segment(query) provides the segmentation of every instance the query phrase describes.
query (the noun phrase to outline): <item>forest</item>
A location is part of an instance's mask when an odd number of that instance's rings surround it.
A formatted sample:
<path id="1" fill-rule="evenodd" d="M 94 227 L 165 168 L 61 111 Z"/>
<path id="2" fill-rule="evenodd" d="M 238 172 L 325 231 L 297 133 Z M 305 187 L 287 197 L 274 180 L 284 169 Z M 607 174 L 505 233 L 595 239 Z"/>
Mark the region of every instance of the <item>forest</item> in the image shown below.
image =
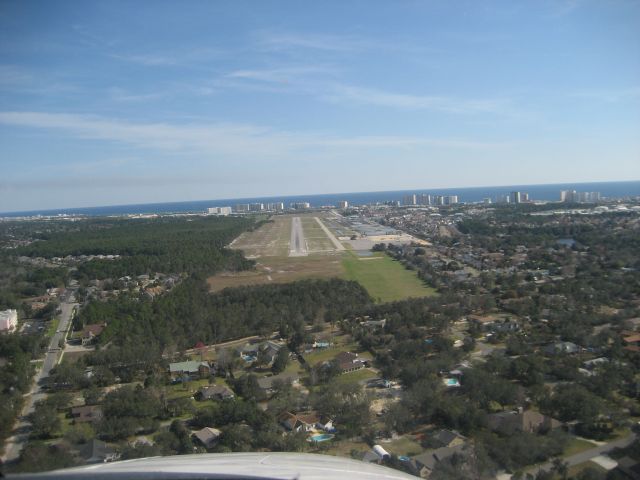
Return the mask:
<path id="1" fill-rule="evenodd" d="M 120 255 L 115 259 L 94 259 L 80 264 L 75 275 L 79 279 L 92 279 L 117 278 L 128 275 L 148 274 L 153 272 L 174 273 L 212 273 L 222 270 L 236 271 L 252 268 L 253 262 L 244 258 L 241 253 L 224 247 L 242 232 L 260 225 L 252 218 L 219 218 L 202 217 L 186 218 L 162 217 L 150 219 L 90 219 L 76 222 L 63 231 L 33 231 L 32 235 L 35 241 L 14 251 L 18 255 L 47 258 L 88 255 Z"/>
<path id="2" fill-rule="evenodd" d="M 322 321 L 342 318 L 346 315 L 360 310 L 371 302 L 367 293 L 359 284 L 336 279 L 328 280 L 308 280 L 282 285 L 267 285 L 227 289 L 212 295 L 204 279 L 195 275 L 187 279 L 169 293 L 153 302 L 133 296 L 123 296 L 106 302 L 92 301 L 83 309 L 76 322 L 77 329 L 87 324 L 106 323 L 107 327 L 100 338 L 100 343 L 105 344 L 113 340 L 116 345 L 157 343 L 163 347 L 172 346 L 179 349 L 191 348 L 200 340 L 206 344 L 253 335 L 267 335 L 282 329 L 301 329 L 318 317 Z"/>

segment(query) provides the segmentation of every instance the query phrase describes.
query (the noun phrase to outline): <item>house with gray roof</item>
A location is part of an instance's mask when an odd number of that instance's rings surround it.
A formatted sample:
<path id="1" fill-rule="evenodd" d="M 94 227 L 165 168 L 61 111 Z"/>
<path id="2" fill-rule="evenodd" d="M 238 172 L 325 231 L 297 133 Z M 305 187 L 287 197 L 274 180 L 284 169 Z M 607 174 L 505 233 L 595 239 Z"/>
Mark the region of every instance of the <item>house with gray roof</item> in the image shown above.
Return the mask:
<path id="1" fill-rule="evenodd" d="M 211 374 L 211 368 L 208 362 L 204 361 L 186 361 L 182 362 L 169 363 L 169 372 L 173 380 L 180 379 L 187 377 L 190 378 L 201 378 Z"/>
<path id="2" fill-rule="evenodd" d="M 193 435 L 204 447 L 208 449 L 214 447 L 222 433 L 221 431 L 215 428 L 209 427 L 205 427 L 200 430 L 193 433 Z"/>
<path id="3" fill-rule="evenodd" d="M 429 478 L 438 463 L 442 461 L 450 458 L 456 455 L 465 455 L 466 453 L 465 448 L 467 444 L 463 443 L 450 447 L 444 447 L 428 450 L 421 454 L 412 457 L 412 463 L 417 473 L 423 478 Z"/>
<path id="4" fill-rule="evenodd" d="M 80 455 L 84 460 L 88 464 L 102 463 L 114 461 L 119 458 L 118 452 L 112 447 L 108 445 L 103 441 L 96 439 L 92 439 L 80 449 Z"/>

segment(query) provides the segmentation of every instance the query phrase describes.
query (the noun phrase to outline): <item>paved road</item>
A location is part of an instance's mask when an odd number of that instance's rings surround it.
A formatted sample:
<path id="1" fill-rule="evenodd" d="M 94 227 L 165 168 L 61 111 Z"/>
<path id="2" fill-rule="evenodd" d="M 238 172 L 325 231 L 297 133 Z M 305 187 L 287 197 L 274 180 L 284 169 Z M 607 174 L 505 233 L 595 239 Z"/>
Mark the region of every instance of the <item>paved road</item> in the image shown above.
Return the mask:
<path id="1" fill-rule="evenodd" d="M 324 232 L 334 245 L 336 249 L 336 250 L 341 251 L 345 250 L 345 247 L 338 240 L 333 234 L 323 223 L 318 217 L 314 217 L 316 221 Z"/>
<path id="2" fill-rule="evenodd" d="M 66 338 L 67 332 L 71 324 L 71 320 L 74 307 L 78 304 L 74 303 L 73 297 L 70 297 L 68 301 L 61 303 L 60 307 L 61 311 L 58 329 L 52 337 L 41 368 L 35 374 L 32 387 L 29 393 L 25 394 L 25 403 L 22 411 L 14 426 L 14 435 L 6 440 L 5 451 L 2 457 L 2 461 L 6 463 L 17 460 L 24 445 L 29 438 L 30 424 L 27 419 L 28 415 L 33 412 L 35 403 L 45 398 L 46 394 L 41 388 L 41 384 L 43 379 L 49 376 L 50 371 L 55 367 L 61 354 L 59 347 L 60 340 Z"/>
<path id="3" fill-rule="evenodd" d="M 292 220 L 292 226 L 290 244 L 290 250 L 289 257 L 300 256 L 308 256 L 308 251 L 307 244 L 305 239 L 301 221 L 299 217 L 294 217 Z"/>
<path id="4" fill-rule="evenodd" d="M 636 438 L 636 434 L 633 433 L 628 436 L 593 448 L 562 459 L 567 463 L 569 467 L 589 461 L 591 459 L 620 447 L 625 447 L 632 443 Z M 553 467 L 552 462 L 548 462 L 526 472 L 535 475 L 542 470 L 550 471 Z"/>

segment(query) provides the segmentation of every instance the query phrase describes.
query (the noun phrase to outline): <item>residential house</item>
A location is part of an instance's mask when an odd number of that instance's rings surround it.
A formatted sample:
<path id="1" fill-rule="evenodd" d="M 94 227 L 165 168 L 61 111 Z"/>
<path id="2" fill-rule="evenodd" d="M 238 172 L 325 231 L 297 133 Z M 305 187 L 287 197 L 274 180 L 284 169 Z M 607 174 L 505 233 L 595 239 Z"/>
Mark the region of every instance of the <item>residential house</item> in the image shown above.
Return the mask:
<path id="1" fill-rule="evenodd" d="M 617 460 L 617 466 L 614 470 L 616 474 L 613 478 L 627 479 L 632 480 L 640 480 L 640 462 L 628 456 L 625 456 Z"/>
<path id="2" fill-rule="evenodd" d="M 86 406 L 74 407 L 71 410 L 71 415 L 73 419 L 74 423 L 79 423 L 96 422 L 102 419 L 103 415 L 101 406 L 97 405 L 84 405 Z"/>
<path id="3" fill-rule="evenodd" d="M 298 418 L 295 414 L 288 412 L 282 412 L 277 418 L 279 424 L 283 426 L 286 430 L 299 432 L 303 428 Z"/>
<path id="4" fill-rule="evenodd" d="M 559 427 L 563 424 L 557 420 L 532 410 L 516 411 L 501 412 L 487 415 L 487 423 L 489 428 L 504 435 L 510 435 L 517 432 L 537 433 L 552 430 Z"/>
<path id="5" fill-rule="evenodd" d="M 427 440 L 429 444 L 435 448 L 452 447 L 466 443 L 466 438 L 455 431 L 448 430 L 439 430 L 430 435 Z"/>
<path id="6" fill-rule="evenodd" d="M 235 396 L 233 391 L 227 387 L 223 385 L 211 385 L 200 388 L 196 395 L 199 400 L 222 400 L 233 399 Z"/>
<path id="7" fill-rule="evenodd" d="M 333 419 L 332 421 L 331 417 L 325 415 L 321 415 L 316 423 L 317 428 L 329 433 L 332 433 L 336 431 L 336 429 L 333 424 Z"/>
<path id="8" fill-rule="evenodd" d="M 364 367 L 365 363 L 363 360 L 359 359 L 357 354 L 349 352 L 341 352 L 333 359 L 341 373 L 345 373 L 355 371 L 360 369 Z"/>
<path id="9" fill-rule="evenodd" d="M 173 380 L 178 380 L 188 378 L 202 378 L 211 374 L 211 368 L 208 362 L 204 361 L 186 361 L 182 362 L 170 363 L 169 368 L 169 372 Z"/>
<path id="10" fill-rule="evenodd" d="M 572 354 L 577 353 L 581 350 L 579 346 L 572 342 L 555 342 L 544 347 L 543 350 L 545 354 L 549 355 L 568 354 Z"/>
<path id="11" fill-rule="evenodd" d="M 373 330 L 380 329 L 384 329 L 385 326 L 387 321 L 386 319 L 382 319 L 380 320 L 367 320 L 361 323 L 362 326 L 368 329 Z"/>
<path id="12" fill-rule="evenodd" d="M 422 478 L 428 478 L 439 462 L 450 458 L 456 455 L 466 455 L 465 448 L 466 444 L 462 443 L 451 447 L 443 447 L 436 449 L 428 450 L 419 455 L 412 457 L 412 464 L 417 474 Z"/>
<path id="13" fill-rule="evenodd" d="M 103 441 L 96 439 L 92 439 L 80 449 L 80 455 L 85 461 L 85 463 L 90 464 L 110 462 L 118 459 L 120 455 L 114 448 L 108 445 Z"/>
<path id="14" fill-rule="evenodd" d="M 583 367 L 588 370 L 593 370 L 597 368 L 598 367 L 605 365 L 609 362 L 609 359 L 605 357 L 600 357 L 586 361 L 583 362 Z"/>
<path id="15" fill-rule="evenodd" d="M 266 341 L 259 344 L 246 344 L 238 349 L 240 356 L 247 362 L 255 362 L 258 358 L 260 356 L 265 359 L 265 363 L 267 366 L 271 366 L 275 360 L 279 351 L 282 347 L 282 345 L 272 341 Z"/>
<path id="16" fill-rule="evenodd" d="M 275 390 L 275 386 L 278 382 L 282 382 L 292 384 L 298 383 L 299 379 L 298 375 L 294 374 L 279 374 L 279 375 L 263 377 L 257 379 L 258 386 L 261 392 L 268 398 L 273 394 Z"/>
<path id="17" fill-rule="evenodd" d="M 620 333 L 622 333 L 622 339 L 625 346 L 624 348 L 629 351 L 637 353 L 640 353 L 640 332 L 628 331 L 624 331 Z"/>
<path id="18" fill-rule="evenodd" d="M 260 346 L 260 353 L 266 360 L 267 365 L 271 366 L 274 362 L 278 354 L 282 347 L 282 345 L 276 343 L 271 341 L 265 341 Z"/>
<path id="19" fill-rule="evenodd" d="M 213 447 L 217 442 L 222 433 L 221 431 L 215 428 L 209 427 L 205 427 L 200 430 L 193 433 L 193 435 L 205 448 L 209 449 Z"/>
<path id="20" fill-rule="evenodd" d="M 83 346 L 93 343 L 96 338 L 101 334 L 106 326 L 106 322 L 102 324 L 94 324 L 86 325 L 82 331 L 81 338 L 81 342 Z"/>
<path id="21" fill-rule="evenodd" d="M 477 315 L 472 315 L 467 316 L 467 321 L 473 323 L 479 327 L 481 331 L 486 331 L 490 330 L 491 326 L 496 323 L 497 317 L 490 315 L 483 315 L 485 316 Z"/>

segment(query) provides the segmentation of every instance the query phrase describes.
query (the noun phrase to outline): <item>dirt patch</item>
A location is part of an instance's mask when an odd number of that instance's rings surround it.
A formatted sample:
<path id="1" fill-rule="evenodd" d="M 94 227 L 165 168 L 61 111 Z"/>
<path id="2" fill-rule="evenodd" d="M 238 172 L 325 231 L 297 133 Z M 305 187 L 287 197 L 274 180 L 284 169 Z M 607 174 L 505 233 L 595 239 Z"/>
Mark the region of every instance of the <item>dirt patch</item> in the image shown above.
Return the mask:
<path id="1" fill-rule="evenodd" d="M 208 281 L 211 291 L 218 291 L 230 287 L 276 283 L 286 283 L 309 278 L 322 278 L 343 277 L 344 273 L 341 254 L 331 255 L 300 257 L 263 257 L 259 259 L 255 270 L 247 272 L 231 273 L 223 273 L 210 277 Z"/>

